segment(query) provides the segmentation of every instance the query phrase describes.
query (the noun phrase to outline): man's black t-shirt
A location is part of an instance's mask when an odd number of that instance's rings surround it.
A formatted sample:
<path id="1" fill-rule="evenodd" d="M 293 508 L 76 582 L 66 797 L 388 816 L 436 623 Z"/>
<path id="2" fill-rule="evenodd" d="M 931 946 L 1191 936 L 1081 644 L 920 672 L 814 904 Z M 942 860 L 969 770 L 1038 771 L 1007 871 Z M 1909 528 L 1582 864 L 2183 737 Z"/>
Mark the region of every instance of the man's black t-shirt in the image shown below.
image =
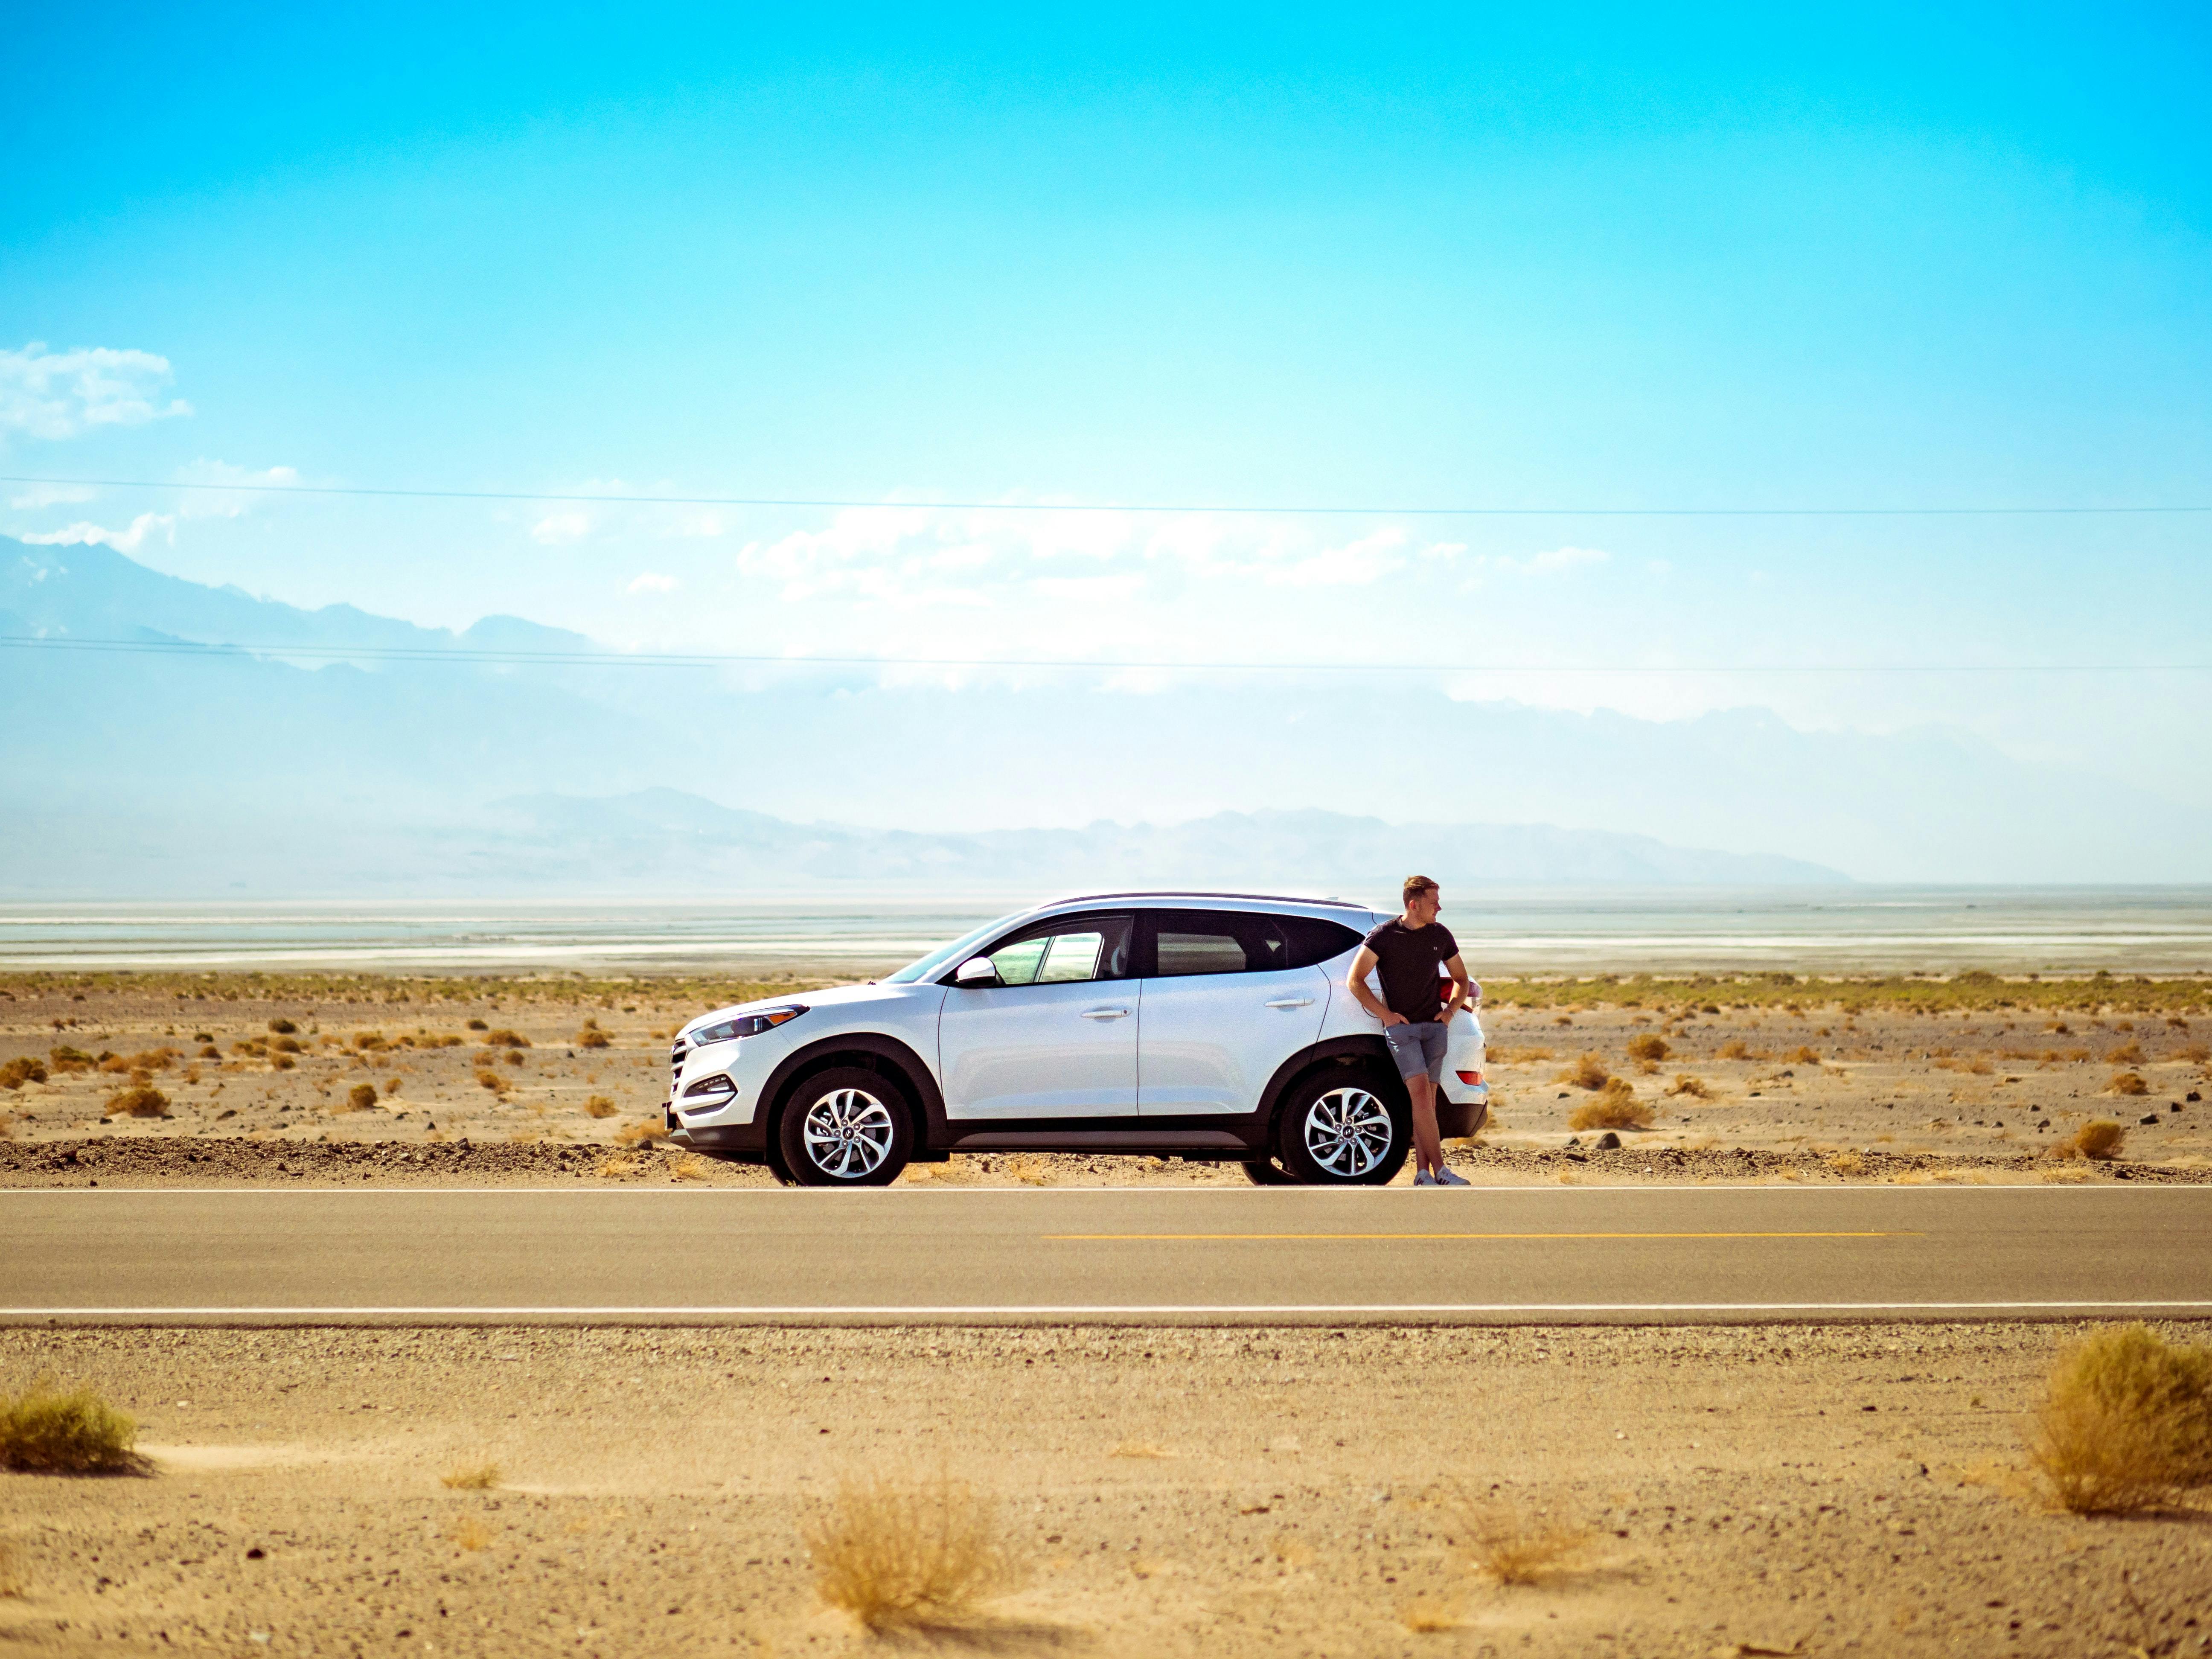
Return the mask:
<path id="1" fill-rule="evenodd" d="M 1370 931 L 1363 942 L 1376 955 L 1382 998 L 1388 1008 L 1414 1022 L 1436 1020 L 1440 1006 L 1438 967 L 1459 953 L 1455 939 L 1439 921 L 1416 930 L 1407 927 L 1401 917 L 1394 917 Z"/>

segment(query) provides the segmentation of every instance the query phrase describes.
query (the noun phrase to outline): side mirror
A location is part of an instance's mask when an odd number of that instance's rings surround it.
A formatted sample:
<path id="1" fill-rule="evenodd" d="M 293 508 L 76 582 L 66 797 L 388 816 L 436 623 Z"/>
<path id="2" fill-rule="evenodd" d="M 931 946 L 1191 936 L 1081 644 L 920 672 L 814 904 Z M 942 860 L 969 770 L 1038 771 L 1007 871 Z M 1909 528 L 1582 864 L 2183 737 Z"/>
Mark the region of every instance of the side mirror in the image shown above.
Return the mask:
<path id="1" fill-rule="evenodd" d="M 979 988 L 996 985 L 1000 982 L 996 969 L 988 957 L 977 956 L 964 962 L 955 971 L 953 981 L 957 986 L 967 988 Z"/>

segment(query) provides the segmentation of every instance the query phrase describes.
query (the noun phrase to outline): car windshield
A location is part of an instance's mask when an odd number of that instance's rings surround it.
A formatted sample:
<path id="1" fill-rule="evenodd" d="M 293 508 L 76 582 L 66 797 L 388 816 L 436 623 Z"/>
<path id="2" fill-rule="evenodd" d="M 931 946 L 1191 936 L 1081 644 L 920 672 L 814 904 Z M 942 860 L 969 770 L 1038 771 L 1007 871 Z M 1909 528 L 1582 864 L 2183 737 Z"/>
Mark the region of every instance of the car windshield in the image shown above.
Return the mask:
<path id="1" fill-rule="evenodd" d="M 1015 921 L 1024 913 L 1017 912 L 994 920 L 885 977 L 884 983 L 911 983 L 919 981 L 947 966 L 966 958 L 975 948 Z"/>

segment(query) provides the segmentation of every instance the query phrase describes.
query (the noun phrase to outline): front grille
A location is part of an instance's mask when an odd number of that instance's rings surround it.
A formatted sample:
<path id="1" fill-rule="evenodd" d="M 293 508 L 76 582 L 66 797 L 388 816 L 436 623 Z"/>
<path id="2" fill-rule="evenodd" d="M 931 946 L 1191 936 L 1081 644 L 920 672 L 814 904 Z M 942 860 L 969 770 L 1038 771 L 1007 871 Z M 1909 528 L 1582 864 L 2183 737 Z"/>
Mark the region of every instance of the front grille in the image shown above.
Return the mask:
<path id="1" fill-rule="evenodd" d="M 670 1087 L 672 1094 L 679 1079 L 684 1060 L 688 1053 L 688 1042 L 679 1036 L 672 1046 L 670 1055 Z"/>

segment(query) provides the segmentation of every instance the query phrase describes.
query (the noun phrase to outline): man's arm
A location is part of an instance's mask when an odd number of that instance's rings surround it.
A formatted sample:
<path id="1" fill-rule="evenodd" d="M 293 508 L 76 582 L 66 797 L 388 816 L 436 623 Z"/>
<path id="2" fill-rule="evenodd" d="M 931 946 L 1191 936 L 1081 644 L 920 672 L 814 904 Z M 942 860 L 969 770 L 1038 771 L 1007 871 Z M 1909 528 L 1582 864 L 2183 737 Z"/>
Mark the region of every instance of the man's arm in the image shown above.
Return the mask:
<path id="1" fill-rule="evenodd" d="M 1367 1012 L 1379 1019 L 1386 1029 L 1395 1024 L 1405 1023 L 1405 1017 L 1389 1009 L 1369 987 L 1369 977 L 1377 966 L 1378 959 L 1371 948 L 1363 945 L 1355 957 L 1347 978 L 1347 986 L 1354 998 Z"/>
<path id="2" fill-rule="evenodd" d="M 1452 981 L 1452 990 L 1445 1000 L 1438 1016 L 1440 1021 L 1448 1022 L 1461 1006 L 1472 1006 L 1474 1000 L 1470 994 L 1471 978 L 1460 955 L 1455 952 L 1444 964 Z"/>

